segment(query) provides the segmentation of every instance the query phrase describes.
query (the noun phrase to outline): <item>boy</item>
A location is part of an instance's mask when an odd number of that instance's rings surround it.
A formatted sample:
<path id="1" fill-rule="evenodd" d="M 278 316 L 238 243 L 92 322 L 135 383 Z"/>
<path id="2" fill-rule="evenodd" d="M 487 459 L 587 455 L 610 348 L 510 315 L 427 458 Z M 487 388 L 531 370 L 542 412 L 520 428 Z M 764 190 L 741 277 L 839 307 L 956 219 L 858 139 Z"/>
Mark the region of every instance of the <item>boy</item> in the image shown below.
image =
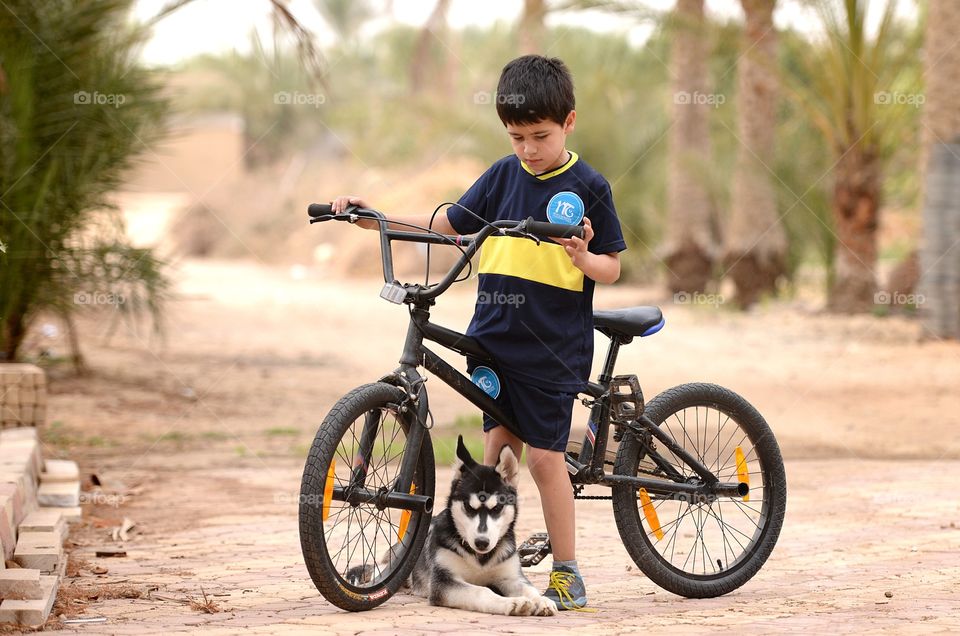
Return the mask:
<path id="1" fill-rule="evenodd" d="M 496 370 L 468 361 L 472 379 L 488 392 L 516 421 L 524 438 L 518 438 L 484 414 L 484 463 L 494 465 L 503 446 L 509 443 L 518 459 L 526 443 L 528 465 L 541 496 L 544 518 L 555 559 L 546 595 L 562 610 L 586 606 L 586 591 L 576 563 L 574 501 L 564 456 L 570 430 L 573 402 L 589 377 L 593 348 L 592 297 L 595 282 L 611 284 L 620 277 L 619 254 L 625 247 L 608 182 L 565 146 L 566 136 L 574 131 L 576 116 L 572 77 L 562 60 L 529 55 L 514 59 L 503 68 L 497 91 L 496 107 L 513 145 L 514 154 L 495 162 L 453 206 L 436 217 L 432 229 L 445 234 L 472 234 L 484 226 L 473 214 L 488 220 L 521 220 L 530 216 L 539 221 L 585 225 L 585 238 L 558 239 L 537 244 L 525 238 L 490 236 L 484 244 L 479 266 L 479 299 L 467 334 L 478 340 L 497 361 Z M 359 197 L 341 196 L 332 202 L 334 211 L 340 212 L 350 204 L 368 207 Z M 426 227 L 429 214 L 402 219 Z M 373 221 L 360 221 L 364 227 L 375 229 Z"/>

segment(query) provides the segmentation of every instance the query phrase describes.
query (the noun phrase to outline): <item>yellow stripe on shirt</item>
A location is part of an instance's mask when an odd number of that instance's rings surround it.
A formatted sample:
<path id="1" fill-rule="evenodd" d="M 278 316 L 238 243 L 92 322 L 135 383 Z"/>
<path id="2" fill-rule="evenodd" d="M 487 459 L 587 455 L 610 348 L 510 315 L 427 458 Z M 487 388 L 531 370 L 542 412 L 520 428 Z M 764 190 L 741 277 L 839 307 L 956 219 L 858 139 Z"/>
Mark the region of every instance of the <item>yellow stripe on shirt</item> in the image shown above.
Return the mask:
<path id="1" fill-rule="evenodd" d="M 479 266 L 479 273 L 511 276 L 577 292 L 583 292 L 583 272 L 575 267 L 563 247 L 557 244 L 544 241 L 539 245 L 529 239 L 514 237 L 502 237 L 494 236 L 486 239 L 483 245 Z"/>

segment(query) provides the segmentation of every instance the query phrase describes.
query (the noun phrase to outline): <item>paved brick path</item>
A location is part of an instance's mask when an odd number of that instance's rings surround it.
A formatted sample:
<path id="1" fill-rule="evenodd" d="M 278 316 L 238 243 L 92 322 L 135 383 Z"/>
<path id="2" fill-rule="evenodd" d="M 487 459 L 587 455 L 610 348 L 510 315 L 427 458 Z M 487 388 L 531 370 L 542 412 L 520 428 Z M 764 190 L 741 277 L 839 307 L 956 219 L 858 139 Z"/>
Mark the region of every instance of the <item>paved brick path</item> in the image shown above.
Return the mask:
<path id="1" fill-rule="evenodd" d="M 75 555 L 110 567 L 108 576 L 68 580 L 66 585 L 91 582 L 159 588 L 146 598 L 93 601 L 82 616 L 106 616 L 107 623 L 67 627 L 65 633 L 112 634 L 223 634 L 424 633 L 456 631 L 461 634 L 578 632 L 590 634 L 685 633 L 736 630 L 746 633 L 790 632 L 941 632 L 960 629 L 960 504 L 953 484 L 960 475 L 960 463 L 844 460 L 788 462 L 788 515 L 777 549 L 761 573 L 743 588 L 722 598 L 690 601 L 659 590 L 636 570 L 619 541 L 609 502 L 579 502 L 579 559 L 596 613 L 568 613 L 548 618 L 499 617 L 432 607 L 420 598 L 400 594 L 372 612 L 349 614 L 328 605 L 311 585 L 300 556 L 295 501 L 301 467 L 287 460 L 227 468 L 178 467 L 174 458 L 157 456 L 142 474 L 153 476 L 143 496 L 129 501 L 119 511 L 144 523 L 145 532 L 127 544 L 127 559 L 94 559 L 95 540 L 76 548 Z M 533 483 L 526 474 L 521 484 L 520 536 L 540 528 Z M 223 610 L 209 615 L 191 609 L 185 600 L 201 598 L 201 587 Z M 545 584 L 547 562 L 529 574 L 537 585 Z M 438 476 L 438 495 L 446 495 L 447 472 Z M 164 520 L 164 505 L 185 517 Z"/>

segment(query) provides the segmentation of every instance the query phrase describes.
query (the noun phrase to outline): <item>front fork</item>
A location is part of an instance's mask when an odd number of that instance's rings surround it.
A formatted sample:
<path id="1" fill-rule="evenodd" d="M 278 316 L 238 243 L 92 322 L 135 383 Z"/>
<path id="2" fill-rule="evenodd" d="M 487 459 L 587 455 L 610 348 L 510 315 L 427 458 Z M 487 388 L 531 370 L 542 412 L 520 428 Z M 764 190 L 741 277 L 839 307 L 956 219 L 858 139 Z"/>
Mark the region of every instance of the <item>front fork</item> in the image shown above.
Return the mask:
<path id="1" fill-rule="evenodd" d="M 406 396 L 398 405 L 399 415 L 407 425 L 403 456 L 397 478 L 393 486 L 393 491 L 399 493 L 410 493 L 422 444 L 428 427 L 429 407 L 427 392 L 424 385 L 425 379 L 420 377 L 415 367 L 400 370 L 381 379 L 404 390 Z M 367 438 L 368 427 L 372 422 L 366 422 L 361 440 L 361 448 L 363 448 L 363 440 Z M 370 457 L 369 452 L 364 457 Z"/>

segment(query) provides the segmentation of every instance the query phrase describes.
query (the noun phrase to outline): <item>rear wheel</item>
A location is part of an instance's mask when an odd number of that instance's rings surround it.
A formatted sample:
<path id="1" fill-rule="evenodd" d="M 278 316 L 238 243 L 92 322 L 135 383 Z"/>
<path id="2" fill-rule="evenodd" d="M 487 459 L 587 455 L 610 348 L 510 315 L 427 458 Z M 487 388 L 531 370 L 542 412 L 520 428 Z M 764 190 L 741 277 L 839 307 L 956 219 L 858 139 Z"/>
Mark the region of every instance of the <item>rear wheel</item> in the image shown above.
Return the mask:
<path id="1" fill-rule="evenodd" d="M 430 523 L 431 514 L 378 506 L 373 503 L 352 504 L 337 499 L 336 494 L 358 486 L 373 492 L 392 491 L 400 469 L 408 434 L 417 423 L 414 413 L 400 410 L 405 391 L 385 382 L 359 386 L 337 402 L 321 424 L 308 455 L 302 479 L 299 508 L 301 546 L 306 566 L 316 587 L 327 600 L 344 610 L 357 611 L 372 609 L 387 600 L 405 582 L 422 550 Z M 435 476 L 432 443 L 425 430 L 410 492 L 433 497 Z"/>
<path id="2" fill-rule="evenodd" d="M 648 578 L 668 591 L 687 597 L 702 598 L 722 595 L 740 587 L 757 573 L 770 554 L 778 538 L 786 508 L 786 480 L 781 454 L 774 435 L 760 413 L 739 395 L 723 387 L 700 383 L 683 385 L 666 390 L 646 404 L 645 414 L 680 446 L 706 466 L 723 483 L 748 483 L 750 492 L 745 496 L 702 497 L 657 495 L 625 485 L 613 487 L 614 512 L 620 535 L 631 557 Z M 644 444 L 636 435 L 626 434 L 619 448 L 614 469 L 615 474 L 668 479 L 669 469 L 652 460 L 656 454 L 686 483 L 699 484 L 703 479 L 654 437 L 649 454 Z"/>

